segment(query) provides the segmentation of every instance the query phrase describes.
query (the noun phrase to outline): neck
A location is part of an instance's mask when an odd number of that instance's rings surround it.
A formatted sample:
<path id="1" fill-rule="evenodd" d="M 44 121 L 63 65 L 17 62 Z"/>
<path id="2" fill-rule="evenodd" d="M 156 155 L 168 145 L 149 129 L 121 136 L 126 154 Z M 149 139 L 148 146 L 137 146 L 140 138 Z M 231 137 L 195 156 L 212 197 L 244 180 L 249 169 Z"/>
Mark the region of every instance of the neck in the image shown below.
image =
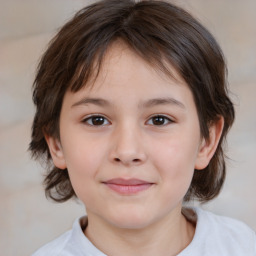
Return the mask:
<path id="1" fill-rule="evenodd" d="M 115 256 L 138 255 L 142 256 L 145 255 L 149 256 L 162 255 L 176 255 L 189 245 L 188 244 L 192 241 L 195 229 L 193 225 L 189 222 L 186 219 L 181 213 L 181 208 L 179 211 L 175 212 L 169 216 L 167 216 L 155 223 L 144 228 L 138 229 L 129 229 L 119 228 L 108 223 L 107 223 L 96 216 L 88 214 L 88 225 L 85 231 L 85 234 L 88 238 L 96 247 L 107 255 Z M 115 246 L 108 246 L 113 245 Z"/>

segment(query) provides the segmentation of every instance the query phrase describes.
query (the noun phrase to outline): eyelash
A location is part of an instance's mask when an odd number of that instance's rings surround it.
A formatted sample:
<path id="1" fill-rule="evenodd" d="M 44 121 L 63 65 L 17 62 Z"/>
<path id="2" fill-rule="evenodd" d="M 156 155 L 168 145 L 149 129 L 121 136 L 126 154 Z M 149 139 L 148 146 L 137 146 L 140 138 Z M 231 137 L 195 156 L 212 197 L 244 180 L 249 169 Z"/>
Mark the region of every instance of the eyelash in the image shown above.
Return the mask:
<path id="1" fill-rule="evenodd" d="M 106 126 L 106 124 L 98 125 L 93 124 L 92 122 L 93 118 L 100 118 L 104 120 L 104 123 L 107 119 L 107 118 L 101 115 L 92 115 L 88 117 L 87 117 L 81 121 L 83 122 L 81 123 L 84 123 L 90 126 Z M 89 120 L 91 120 L 91 124 L 90 125 Z M 110 124 L 110 123 L 108 120 L 108 124 Z"/>
<path id="2" fill-rule="evenodd" d="M 150 125 L 157 126 L 165 126 L 169 124 L 174 122 L 172 119 L 164 115 L 159 115 L 161 114 L 153 116 L 147 121 L 147 123 L 150 119 L 151 120 L 154 118 L 159 118 L 163 120 L 164 120 L 164 124 L 156 125 L 153 124 L 153 123 Z"/>
<path id="3" fill-rule="evenodd" d="M 84 123 L 90 126 L 105 126 L 109 124 L 111 124 L 107 119 L 107 118 L 101 115 L 92 115 L 82 120 L 82 123 Z M 161 114 L 150 117 L 146 123 L 147 123 L 154 118 L 161 118 L 161 120 L 164 120 L 164 124 L 161 124 L 157 125 L 152 123 L 152 124 L 149 125 L 156 126 L 165 126 L 169 124 L 174 122 L 173 120 L 168 117 L 164 115 L 159 115 Z M 103 121 L 103 124 L 101 124 L 97 125 L 92 123 L 93 122 L 93 118 L 98 118 L 102 119 L 99 121 Z M 105 123 L 104 125 L 105 121 L 109 122 L 106 125 Z M 90 120 L 90 124 L 89 122 Z"/>

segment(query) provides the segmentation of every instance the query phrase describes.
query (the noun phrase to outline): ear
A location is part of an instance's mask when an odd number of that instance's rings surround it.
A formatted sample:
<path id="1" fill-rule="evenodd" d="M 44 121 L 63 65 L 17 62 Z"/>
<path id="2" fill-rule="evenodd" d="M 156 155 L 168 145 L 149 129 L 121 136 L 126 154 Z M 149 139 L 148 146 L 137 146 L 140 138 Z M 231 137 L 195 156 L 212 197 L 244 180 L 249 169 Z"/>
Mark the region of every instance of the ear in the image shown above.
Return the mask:
<path id="1" fill-rule="evenodd" d="M 53 160 L 54 165 L 58 168 L 61 169 L 65 169 L 67 168 L 66 163 L 64 156 L 63 151 L 61 144 L 59 140 L 53 137 L 46 135 L 45 134 L 45 138 L 48 145 L 48 147 L 50 151 L 51 156 Z"/>
<path id="2" fill-rule="evenodd" d="M 219 141 L 220 140 L 224 124 L 224 119 L 222 116 L 210 127 L 209 132 L 209 138 L 208 140 L 204 139 L 203 138 L 199 148 L 199 149 L 195 165 L 195 169 L 200 170 L 206 168 L 214 154 L 218 145 Z"/>

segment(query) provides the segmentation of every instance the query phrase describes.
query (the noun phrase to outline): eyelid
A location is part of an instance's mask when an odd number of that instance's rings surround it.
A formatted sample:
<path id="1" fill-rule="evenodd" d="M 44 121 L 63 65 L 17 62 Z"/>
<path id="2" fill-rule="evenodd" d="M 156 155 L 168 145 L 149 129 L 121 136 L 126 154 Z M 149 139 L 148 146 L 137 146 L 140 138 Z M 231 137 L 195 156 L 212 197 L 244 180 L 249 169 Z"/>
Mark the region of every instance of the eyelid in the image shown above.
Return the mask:
<path id="1" fill-rule="evenodd" d="M 81 121 L 83 123 L 89 126 L 94 127 L 99 127 L 106 126 L 110 124 L 111 124 L 111 123 L 107 117 L 105 115 L 96 113 L 97 114 L 91 114 L 84 117 Z M 101 125 L 97 125 L 89 124 L 87 121 L 92 118 L 94 117 L 101 117 L 105 119 L 105 121 L 106 119 L 108 123 L 107 125 L 105 124 Z"/>
<path id="2" fill-rule="evenodd" d="M 168 123 L 166 124 L 161 125 L 157 125 L 151 124 L 153 126 L 165 126 L 167 125 L 175 122 L 174 119 L 167 115 L 163 114 L 155 114 L 151 116 L 147 119 L 146 123 L 147 123 L 155 117 L 162 117 L 166 119 L 167 121 L 168 119 Z"/>
<path id="3" fill-rule="evenodd" d="M 101 127 L 106 126 L 111 124 L 111 123 L 108 117 L 107 118 L 104 114 L 100 114 L 96 113 L 94 114 L 90 114 L 84 117 L 81 121 L 83 123 L 89 126 L 94 127 Z M 168 121 L 167 123 L 161 125 L 151 124 L 149 125 L 156 126 L 165 126 L 167 125 L 175 122 L 173 118 L 168 115 L 164 114 L 154 114 L 147 119 L 146 124 L 151 120 L 156 117 L 161 117 Z M 89 120 L 94 117 L 102 117 L 106 122 L 107 120 L 108 124 L 97 125 L 89 124 L 88 121 Z"/>

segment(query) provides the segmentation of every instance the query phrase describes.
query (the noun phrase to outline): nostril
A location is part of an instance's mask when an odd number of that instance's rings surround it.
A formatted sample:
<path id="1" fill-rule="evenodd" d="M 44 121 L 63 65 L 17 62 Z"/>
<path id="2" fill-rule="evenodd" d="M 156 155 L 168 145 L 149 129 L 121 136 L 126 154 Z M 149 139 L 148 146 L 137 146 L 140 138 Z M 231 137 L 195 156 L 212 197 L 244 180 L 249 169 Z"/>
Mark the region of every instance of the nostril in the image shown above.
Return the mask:
<path id="1" fill-rule="evenodd" d="M 118 162 L 122 162 L 123 161 L 119 158 L 114 158 L 114 161 Z M 137 159 L 134 159 L 130 162 L 136 162 L 134 163 L 140 162 L 140 159 L 136 158 Z"/>

